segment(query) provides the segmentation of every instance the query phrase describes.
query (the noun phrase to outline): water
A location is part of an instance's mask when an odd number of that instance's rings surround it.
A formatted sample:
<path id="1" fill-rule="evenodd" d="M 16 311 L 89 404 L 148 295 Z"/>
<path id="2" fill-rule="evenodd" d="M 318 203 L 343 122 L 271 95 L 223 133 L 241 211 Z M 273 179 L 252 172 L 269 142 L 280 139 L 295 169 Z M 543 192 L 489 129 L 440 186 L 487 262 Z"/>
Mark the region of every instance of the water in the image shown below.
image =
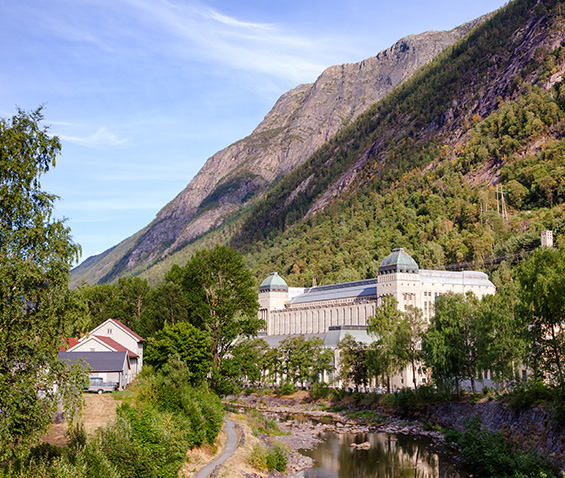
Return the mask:
<path id="1" fill-rule="evenodd" d="M 306 470 L 301 475 L 305 478 L 374 478 L 463 478 L 467 476 L 458 471 L 447 459 L 431 450 L 431 439 L 384 433 L 344 434 L 324 433 L 320 436 L 325 440 L 312 450 L 300 451 L 305 455 L 309 456 L 315 460 L 314 468 Z M 350 443 L 362 443 L 367 441 L 371 443 L 371 448 L 367 450 L 351 448 Z"/>

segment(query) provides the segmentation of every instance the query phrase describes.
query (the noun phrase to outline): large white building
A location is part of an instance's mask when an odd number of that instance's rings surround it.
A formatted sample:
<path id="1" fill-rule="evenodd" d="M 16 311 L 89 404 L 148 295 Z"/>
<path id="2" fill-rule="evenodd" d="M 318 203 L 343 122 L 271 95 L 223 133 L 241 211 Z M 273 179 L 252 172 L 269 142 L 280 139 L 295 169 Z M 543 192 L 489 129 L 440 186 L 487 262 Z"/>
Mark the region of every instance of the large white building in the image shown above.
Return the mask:
<path id="1" fill-rule="evenodd" d="M 367 325 L 367 319 L 374 314 L 380 298 L 386 295 L 392 295 L 398 302 L 400 310 L 405 310 L 406 306 L 411 305 L 421 308 L 424 316 L 427 320 L 433 315 L 435 301 L 438 296 L 450 292 L 464 294 L 471 291 L 479 298 L 495 292 L 495 287 L 484 272 L 462 271 L 458 272 L 420 269 L 412 257 L 401 248 L 397 248 L 383 260 L 379 268 L 377 278 L 359 281 L 307 288 L 290 288 L 283 279 L 274 271 L 264 280 L 259 289 L 259 317 L 267 322 L 266 332 L 267 336 L 279 335 L 312 334 L 326 333 L 333 326 Z"/>
<path id="2" fill-rule="evenodd" d="M 470 291 L 480 299 L 486 295 L 495 293 L 495 287 L 484 272 L 472 271 L 449 271 L 420 269 L 414 259 L 401 248 L 393 250 L 380 264 L 377 278 L 359 281 L 307 288 L 290 288 L 281 276 L 274 271 L 261 284 L 259 290 L 259 317 L 267 323 L 264 338 L 271 346 L 275 346 L 287 336 L 303 334 L 307 337 L 318 336 L 330 347 L 336 347 L 336 337 L 348 333 L 364 342 L 367 338 L 366 328 L 368 320 L 375 312 L 381 298 L 386 295 L 392 295 L 398 302 L 398 306 L 402 311 L 409 305 L 416 306 L 422 310 L 424 318 L 429 320 L 434 313 L 434 305 L 437 297 L 448 292 L 465 294 Z M 407 377 L 399 376 L 395 385 L 400 388 L 406 381 Z"/>

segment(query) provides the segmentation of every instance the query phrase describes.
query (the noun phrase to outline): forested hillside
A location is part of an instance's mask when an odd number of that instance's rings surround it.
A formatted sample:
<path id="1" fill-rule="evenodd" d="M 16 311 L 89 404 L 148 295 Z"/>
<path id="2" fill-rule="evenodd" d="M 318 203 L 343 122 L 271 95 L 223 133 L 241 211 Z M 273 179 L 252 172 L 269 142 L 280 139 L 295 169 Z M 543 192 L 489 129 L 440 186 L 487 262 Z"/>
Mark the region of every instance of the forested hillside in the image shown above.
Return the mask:
<path id="1" fill-rule="evenodd" d="M 563 4 L 558 1 L 514 0 L 420 70 L 413 77 L 352 122 L 269 190 L 263 198 L 225 221 L 221 226 L 155 263 L 140 265 L 128 272 L 157 284 L 173 264 L 183 264 L 195 250 L 221 242 L 243 252 L 259 283 L 272 270 L 282 273 L 291 285 L 310 285 L 314 276 L 320 284 L 375 276 L 380 261 L 395 247 L 403 247 L 424 267 L 467 265 L 480 269 L 496 266 L 534 248 L 539 242 L 539 231 L 552 228 L 559 242 L 562 228 L 564 186 L 563 141 L 564 93 L 561 80 L 565 67 L 562 45 L 565 37 Z M 495 192 L 501 186 L 507 215 L 502 214 L 502 194 Z"/>
<path id="2" fill-rule="evenodd" d="M 73 271 L 74 280 L 110 282 L 141 267 L 150 265 L 180 250 L 186 245 L 219 226 L 262 197 L 266 190 L 299 165 L 336 133 L 409 78 L 420 68 L 485 20 L 485 15 L 448 31 L 432 31 L 406 37 L 376 55 L 360 62 L 329 67 L 313 83 L 300 85 L 282 95 L 264 119 L 249 136 L 238 141 L 210 157 L 184 190 L 159 211 L 155 219 L 140 231 L 104 253 L 88 259 Z"/>
<path id="3" fill-rule="evenodd" d="M 309 285 L 315 276 L 319 284 L 375 276 L 379 262 L 395 247 L 404 247 L 424 267 L 439 267 L 471 262 L 474 268 L 486 268 L 514 258 L 538 245 L 540 230 L 551 228 L 559 242 L 564 223 L 562 204 L 565 192 L 563 145 L 565 90 L 562 86 L 565 53 L 561 46 L 565 38 L 563 2 L 520 0 L 511 3 L 443 54 L 314 153 L 306 163 L 289 174 L 268 193 L 264 199 L 217 230 L 141 274 L 152 281 L 163 275 L 175 261 L 182 263 L 196 249 L 221 241 L 243 252 L 258 281 L 274 270 L 279 271 L 291 285 Z M 502 186 L 507 216 L 502 215 L 502 195 L 495 190 Z"/>

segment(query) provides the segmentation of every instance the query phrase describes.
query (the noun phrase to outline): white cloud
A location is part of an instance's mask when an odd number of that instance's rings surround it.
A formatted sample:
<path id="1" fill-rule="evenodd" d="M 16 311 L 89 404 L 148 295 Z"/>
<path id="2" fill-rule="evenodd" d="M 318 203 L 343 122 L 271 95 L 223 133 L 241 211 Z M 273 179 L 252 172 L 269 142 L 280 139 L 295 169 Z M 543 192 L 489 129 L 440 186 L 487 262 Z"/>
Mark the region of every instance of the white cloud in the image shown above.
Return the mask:
<path id="1" fill-rule="evenodd" d="M 210 62 L 219 67 L 264 74 L 277 78 L 297 82 L 311 81 L 333 62 L 337 52 L 351 51 L 341 38 L 317 38 L 314 32 L 309 37 L 295 33 L 277 24 L 251 22 L 229 16 L 196 2 L 187 3 L 167 0 L 123 0 L 110 3 L 94 1 L 88 2 L 90 8 L 83 8 L 79 12 L 67 11 L 62 19 L 53 15 L 44 22 L 55 35 L 68 41 L 91 45 L 102 54 L 118 58 L 123 54 L 129 58 L 146 55 L 150 52 L 165 57 L 175 56 L 187 61 Z"/>
<path id="2" fill-rule="evenodd" d="M 109 146 L 115 146 L 123 144 L 127 142 L 127 139 L 120 138 L 112 132 L 108 131 L 106 127 L 102 126 L 97 130 L 85 136 L 74 136 L 62 134 L 59 136 L 61 140 L 92 148 L 97 148 Z"/>

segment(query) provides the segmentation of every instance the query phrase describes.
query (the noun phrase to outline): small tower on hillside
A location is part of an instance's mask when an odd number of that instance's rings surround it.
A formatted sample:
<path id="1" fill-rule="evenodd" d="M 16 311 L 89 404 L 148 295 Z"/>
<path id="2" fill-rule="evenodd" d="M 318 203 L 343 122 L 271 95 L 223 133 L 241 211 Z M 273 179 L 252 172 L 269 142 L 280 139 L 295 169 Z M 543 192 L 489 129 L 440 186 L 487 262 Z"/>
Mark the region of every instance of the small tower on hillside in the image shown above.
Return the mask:
<path id="1" fill-rule="evenodd" d="M 553 232 L 550 230 L 546 230 L 541 232 L 541 246 L 544 247 L 552 248 L 553 246 Z"/>

